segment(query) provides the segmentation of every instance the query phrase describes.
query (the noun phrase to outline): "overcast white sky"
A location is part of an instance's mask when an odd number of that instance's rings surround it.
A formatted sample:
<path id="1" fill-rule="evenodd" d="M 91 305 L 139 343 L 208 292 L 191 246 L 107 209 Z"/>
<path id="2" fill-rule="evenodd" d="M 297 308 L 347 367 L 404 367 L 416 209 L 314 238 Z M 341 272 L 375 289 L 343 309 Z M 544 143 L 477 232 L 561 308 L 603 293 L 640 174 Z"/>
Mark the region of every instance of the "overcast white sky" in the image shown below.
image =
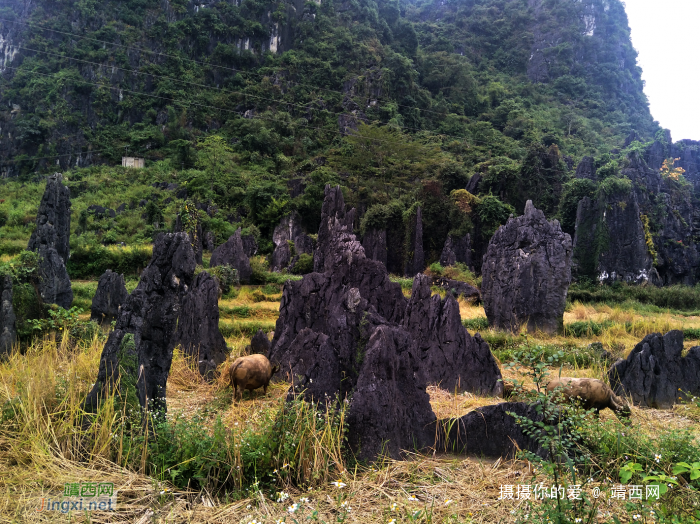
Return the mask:
<path id="1" fill-rule="evenodd" d="M 700 69 L 697 64 L 700 51 L 700 31 L 697 26 L 700 21 L 700 0 L 624 0 L 632 34 L 632 41 L 639 54 L 637 63 L 643 68 L 643 78 L 646 83 L 645 92 L 649 100 L 652 116 L 665 128 L 670 129 L 674 141 L 687 138 L 700 141 Z"/>

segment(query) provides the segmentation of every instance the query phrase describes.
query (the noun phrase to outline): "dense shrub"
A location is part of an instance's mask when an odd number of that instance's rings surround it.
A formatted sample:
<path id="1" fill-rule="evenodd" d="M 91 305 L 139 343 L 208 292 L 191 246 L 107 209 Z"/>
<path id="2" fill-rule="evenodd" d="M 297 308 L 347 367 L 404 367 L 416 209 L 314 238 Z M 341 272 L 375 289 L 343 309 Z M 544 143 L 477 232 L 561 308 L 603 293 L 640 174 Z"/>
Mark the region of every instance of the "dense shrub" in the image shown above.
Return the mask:
<path id="1" fill-rule="evenodd" d="M 67 263 L 67 269 L 72 279 L 78 279 L 99 278 L 107 269 L 130 276 L 138 275 L 150 262 L 152 255 L 152 245 L 116 246 L 107 247 L 97 244 L 79 244 L 71 249 L 71 255 Z"/>
<path id="2" fill-rule="evenodd" d="M 299 257 L 292 270 L 292 273 L 298 275 L 302 275 L 313 272 L 313 255 L 306 253 L 301 253 Z"/>

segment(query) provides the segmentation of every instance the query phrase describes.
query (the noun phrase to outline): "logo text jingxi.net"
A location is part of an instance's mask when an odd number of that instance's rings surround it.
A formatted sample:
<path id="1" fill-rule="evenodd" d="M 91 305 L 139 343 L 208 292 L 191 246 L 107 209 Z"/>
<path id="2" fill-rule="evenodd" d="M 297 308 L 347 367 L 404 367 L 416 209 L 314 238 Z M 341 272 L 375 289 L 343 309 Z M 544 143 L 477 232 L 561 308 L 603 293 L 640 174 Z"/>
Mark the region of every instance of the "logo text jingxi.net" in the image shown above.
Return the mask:
<path id="1" fill-rule="evenodd" d="M 37 510 L 38 512 L 47 511 L 58 511 L 62 513 L 67 513 L 73 511 L 115 511 L 117 507 L 117 492 L 114 488 L 114 483 L 82 482 L 75 483 L 66 483 L 64 486 L 64 491 L 62 496 L 50 497 L 41 497 Z"/>

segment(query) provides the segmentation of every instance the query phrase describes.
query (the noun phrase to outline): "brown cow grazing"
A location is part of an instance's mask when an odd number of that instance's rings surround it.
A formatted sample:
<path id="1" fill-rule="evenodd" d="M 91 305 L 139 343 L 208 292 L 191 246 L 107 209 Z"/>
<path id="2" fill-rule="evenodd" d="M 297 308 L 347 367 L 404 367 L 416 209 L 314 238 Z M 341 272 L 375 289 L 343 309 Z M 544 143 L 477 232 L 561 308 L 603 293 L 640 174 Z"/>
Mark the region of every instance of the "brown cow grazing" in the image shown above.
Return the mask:
<path id="1" fill-rule="evenodd" d="M 631 413 L 630 409 L 626 402 L 615 394 L 607 384 L 600 380 L 588 378 L 559 377 L 549 382 L 546 389 L 550 393 L 559 388 L 564 398 L 579 400 L 583 408 L 587 410 L 595 409 L 598 416 L 602 409 L 608 408 L 614 411 L 618 416 L 629 417 Z"/>
<path id="2" fill-rule="evenodd" d="M 273 374 L 279 371 L 279 366 L 272 367 L 269 361 L 264 355 L 258 354 L 251 355 L 237 358 L 231 365 L 229 369 L 229 375 L 231 386 L 233 390 L 235 399 L 237 388 L 240 387 L 240 396 L 241 400 L 245 389 L 251 392 L 259 387 L 263 387 L 264 394 L 266 394 L 268 385 Z"/>

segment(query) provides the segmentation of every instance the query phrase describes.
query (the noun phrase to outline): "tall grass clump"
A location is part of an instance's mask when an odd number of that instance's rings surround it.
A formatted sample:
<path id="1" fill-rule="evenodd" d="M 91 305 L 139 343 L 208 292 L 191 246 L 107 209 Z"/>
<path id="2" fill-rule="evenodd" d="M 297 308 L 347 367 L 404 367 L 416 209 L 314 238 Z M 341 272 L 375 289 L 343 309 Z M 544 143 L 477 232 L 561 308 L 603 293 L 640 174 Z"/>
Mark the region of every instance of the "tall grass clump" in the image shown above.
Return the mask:
<path id="1" fill-rule="evenodd" d="M 320 486 L 335 478 L 344 470 L 345 412 L 344 405 L 330 404 L 325 407 L 298 399 L 288 403 L 281 399 L 276 408 L 262 413 L 262 418 L 253 425 L 224 427 L 221 416 L 216 418 L 212 428 L 208 429 L 204 420 L 198 416 L 188 418 L 181 416 L 169 418 L 155 427 L 155 439 L 149 446 L 149 472 L 152 476 L 165 479 L 182 488 L 203 488 L 213 492 L 238 491 L 255 486 L 273 485 L 290 483 L 301 486 Z M 142 437 L 136 436 L 131 442 L 139 442 Z"/>
<path id="2" fill-rule="evenodd" d="M 257 414 L 254 420 L 243 426 L 225 427 L 220 412 L 210 421 L 211 408 L 187 417 L 182 415 L 154 417 L 150 424 L 144 424 L 144 413 L 128 394 L 128 388 L 116 388 L 103 399 L 97 413 L 87 413 L 81 408 L 97 372 L 102 345 L 98 337 L 88 342 L 75 342 L 68 336 L 57 337 L 52 333 L 28 347 L 25 353 L 13 352 L 0 365 L 0 441 L 11 462 L 0 463 L 0 478 L 15 478 L 18 483 L 28 482 L 27 471 L 40 477 L 45 488 L 57 490 L 67 481 L 61 467 L 104 468 L 105 464 L 183 488 L 204 489 L 211 493 L 233 493 L 234 497 L 245 496 L 245 489 L 255 485 L 295 485 L 315 486 L 327 483 L 345 470 L 345 403 L 337 402 L 326 405 L 305 403 L 301 398 L 287 403 L 283 399 Z M 176 351 L 171 386 L 192 384 L 195 390 L 202 384 L 193 364 Z"/>

